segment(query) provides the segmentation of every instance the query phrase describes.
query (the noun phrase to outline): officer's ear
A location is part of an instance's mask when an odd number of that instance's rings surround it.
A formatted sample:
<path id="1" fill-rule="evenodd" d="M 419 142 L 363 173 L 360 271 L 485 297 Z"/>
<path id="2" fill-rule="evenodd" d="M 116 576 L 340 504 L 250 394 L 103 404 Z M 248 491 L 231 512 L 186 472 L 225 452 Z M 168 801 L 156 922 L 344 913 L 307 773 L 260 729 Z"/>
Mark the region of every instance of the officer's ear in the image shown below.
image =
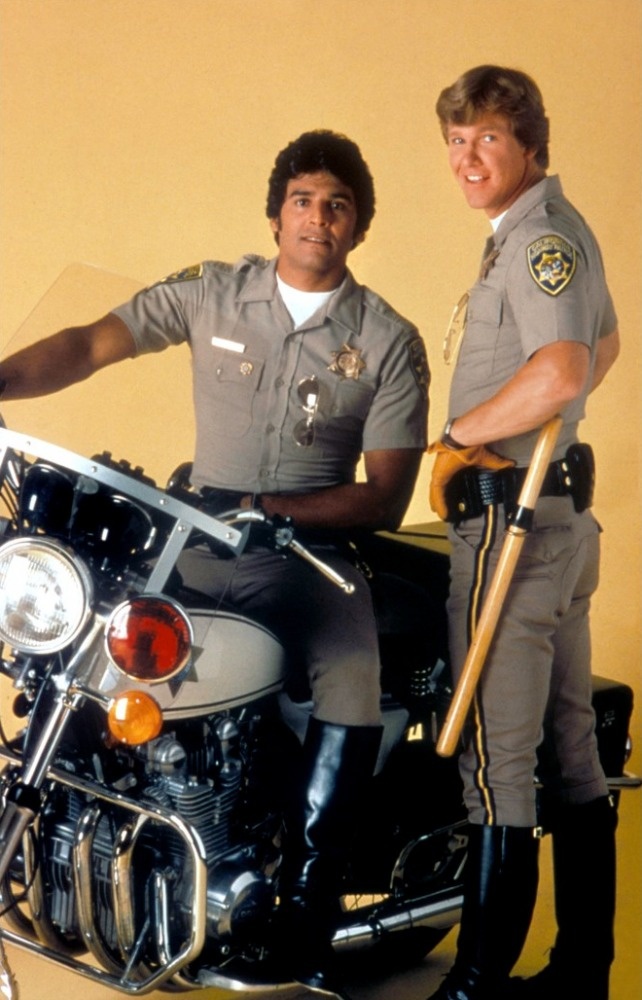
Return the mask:
<path id="1" fill-rule="evenodd" d="M 355 235 L 353 239 L 352 246 L 352 250 L 356 249 L 361 243 L 363 243 L 366 237 L 366 232 L 362 232 Z"/>
<path id="2" fill-rule="evenodd" d="M 275 218 L 270 218 L 269 221 L 270 227 L 272 230 L 276 244 L 279 245 L 281 225 L 280 216 Z"/>

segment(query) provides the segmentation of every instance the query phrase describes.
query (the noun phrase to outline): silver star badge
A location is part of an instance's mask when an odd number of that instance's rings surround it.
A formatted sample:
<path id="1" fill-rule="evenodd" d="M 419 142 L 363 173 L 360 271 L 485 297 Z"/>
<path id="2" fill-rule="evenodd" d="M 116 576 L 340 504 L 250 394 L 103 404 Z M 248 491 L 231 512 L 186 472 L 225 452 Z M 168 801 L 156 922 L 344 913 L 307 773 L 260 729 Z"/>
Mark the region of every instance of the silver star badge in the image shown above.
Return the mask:
<path id="1" fill-rule="evenodd" d="M 339 375 L 344 379 L 349 378 L 358 380 L 362 371 L 367 367 L 361 356 L 361 349 L 353 348 L 344 343 L 340 351 L 332 352 L 333 362 L 328 366 L 328 370 Z"/>

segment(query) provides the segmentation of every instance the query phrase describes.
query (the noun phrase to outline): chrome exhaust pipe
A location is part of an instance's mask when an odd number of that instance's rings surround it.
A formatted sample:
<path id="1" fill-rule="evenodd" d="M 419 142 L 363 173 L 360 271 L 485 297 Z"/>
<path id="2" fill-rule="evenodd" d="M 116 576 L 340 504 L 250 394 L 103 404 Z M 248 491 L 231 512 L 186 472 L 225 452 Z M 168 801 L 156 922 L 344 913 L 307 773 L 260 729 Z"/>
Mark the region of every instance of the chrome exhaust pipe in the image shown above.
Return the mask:
<path id="1" fill-rule="evenodd" d="M 386 936 L 414 928 L 427 927 L 438 929 L 448 929 L 459 922 L 463 903 L 463 892 L 440 899 L 420 902 L 410 907 L 402 907 L 387 913 L 383 906 L 380 913 L 375 912 L 363 922 L 351 924 L 337 930 L 333 938 L 333 948 L 339 952 L 356 951 L 370 947 L 375 942 Z"/>

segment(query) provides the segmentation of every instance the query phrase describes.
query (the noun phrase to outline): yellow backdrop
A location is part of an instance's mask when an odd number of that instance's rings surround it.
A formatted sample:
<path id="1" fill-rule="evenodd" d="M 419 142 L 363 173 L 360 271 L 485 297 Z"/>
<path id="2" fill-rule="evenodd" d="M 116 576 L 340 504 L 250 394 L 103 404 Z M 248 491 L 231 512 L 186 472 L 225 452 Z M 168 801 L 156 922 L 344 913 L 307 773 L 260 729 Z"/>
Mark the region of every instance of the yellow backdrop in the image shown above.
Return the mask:
<path id="1" fill-rule="evenodd" d="M 567 194 L 590 220 L 602 246 L 623 335 L 622 359 L 591 404 L 585 434 L 596 450 L 599 472 L 595 511 L 604 528 L 603 579 L 594 607 L 595 669 L 640 687 L 640 7 L 639 0 L 571 0 L 551 6 L 516 0 L 260 0 L 0 0 L 1 254 L 0 341 L 4 344 L 60 272 L 73 262 L 89 263 L 144 283 L 208 256 L 231 261 L 247 250 L 271 254 L 274 247 L 264 214 L 266 183 L 276 152 L 303 130 L 323 126 L 346 132 L 359 143 L 376 179 L 378 211 L 366 243 L 351 257 L 354 273 L 418 323 L 427 343 L 433 371 L 431 431 L 434 435 L 443 423 L 450 372 L 441 362 L 441 342 L 452 306 L 474 275 L 488 222 L 468 209 L 449 174 L 433 108 L 438 92 L 464 70 L 482 62 L 502 62 L 527 70 L 541 85 L 552 124 L 552 170 L 561 173 Z M 426 497 L 430 460 L 426 459 L 407 522 L 430 520 Z M 136 431 L 158 437 L 157 425 Z M 185 416 L 186 453 L 192 422 Z M 127 411 L 117 414 L 129 434 Z"/>

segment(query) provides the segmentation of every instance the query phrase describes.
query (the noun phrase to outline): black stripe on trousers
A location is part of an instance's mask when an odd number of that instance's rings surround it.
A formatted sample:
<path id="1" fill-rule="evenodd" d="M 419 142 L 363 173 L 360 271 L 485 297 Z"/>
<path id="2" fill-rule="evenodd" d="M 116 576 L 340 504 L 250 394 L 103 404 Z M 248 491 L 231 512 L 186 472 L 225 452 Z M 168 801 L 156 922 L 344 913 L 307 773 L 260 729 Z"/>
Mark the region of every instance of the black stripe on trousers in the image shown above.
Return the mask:
<path id="1" fill-rule="evenodd" d="M 488 580 L 490 554 L 496 541 L 498 528 L 498 506 L 493 504 L 485 507 L 483 532 L 476 550 L 474 572 L 469 594 L 468 617 L 468 645 L 472 642 L 481 613 L 484 594 Z M 496 812 L 493 795 L 487 779 L 488 752 L 482 700 L 478 686 L 474 699 L 474 730 L 473 739 L 477 764 L 475 774 L 475 784 L 480 794 L 481 803 L 486 815 L 486 824 L 494 825 Z"/>

